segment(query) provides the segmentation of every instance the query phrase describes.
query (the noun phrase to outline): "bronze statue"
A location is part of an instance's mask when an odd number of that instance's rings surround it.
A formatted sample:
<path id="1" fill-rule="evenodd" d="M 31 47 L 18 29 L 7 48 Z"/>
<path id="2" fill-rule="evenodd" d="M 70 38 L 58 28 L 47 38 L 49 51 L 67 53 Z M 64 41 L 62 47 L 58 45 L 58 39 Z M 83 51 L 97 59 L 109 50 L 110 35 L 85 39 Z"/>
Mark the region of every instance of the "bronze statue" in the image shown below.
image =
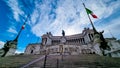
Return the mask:
<path id="1" fill-rule="evenodd" d="M 65 32 L 66 31 L 62 30 L 62 36 L 65 36 Z"/>

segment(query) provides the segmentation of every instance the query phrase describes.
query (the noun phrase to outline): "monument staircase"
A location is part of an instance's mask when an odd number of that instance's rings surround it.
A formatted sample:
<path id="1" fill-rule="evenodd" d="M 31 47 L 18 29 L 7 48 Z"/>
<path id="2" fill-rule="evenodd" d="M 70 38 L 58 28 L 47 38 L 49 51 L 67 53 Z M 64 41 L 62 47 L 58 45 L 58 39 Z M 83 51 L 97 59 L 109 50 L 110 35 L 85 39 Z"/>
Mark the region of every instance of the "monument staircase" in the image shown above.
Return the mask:
<path id="1" fill-rule="evenodd" d="M 46 64 L 44 67 L 44 59 L 35 63 L 34 63 L 27 67 L 28 68 L 35 68 L 33 67 L 38 68 L 109 68 L 107 67 L 119 68 L 120 66 L 120 61 L 119 63 L 120 59 L 120 58 L 115 58 L 107 57 L 103 57 L 98 55 L 92 54 L 83 54 L 79 55 L 51 55 L 47 56 Z"/>
<path id="2" fill-rule="evenodd" d="M 46 58 L 46 63 L 45 60 L 45 55 L 22 55 L 12 56 L 0 58 L 0 68 L 3 67 L 10 67 L 25 68 L 120 68 L 120 58 L 107 57 L 101 56 L 94 54 L 82 54 L 78 55 L 47 55 Z"/>

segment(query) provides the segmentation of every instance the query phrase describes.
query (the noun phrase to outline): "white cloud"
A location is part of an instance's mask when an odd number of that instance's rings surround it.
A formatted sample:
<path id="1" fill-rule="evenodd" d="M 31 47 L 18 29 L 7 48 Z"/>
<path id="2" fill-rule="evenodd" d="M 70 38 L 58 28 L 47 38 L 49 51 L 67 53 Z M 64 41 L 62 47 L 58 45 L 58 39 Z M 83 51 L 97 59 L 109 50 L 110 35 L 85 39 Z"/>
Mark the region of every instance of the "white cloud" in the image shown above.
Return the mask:
<path id="1" fill-rule="evenodd" d="M 0 42 L 0 48 L 2 48 L 4 46 L 5 42 L 1 41 Z"/>
<path id="2" fill-rule="evenodd" d="M 113 35 L 114 37 L 117 37 L 118 39 L 120 39 L 120 36 L 119 35 L 120 35 L 119 29 L 120 29 L 120 21 L 119 20 L 120 20 L 120 17 L 117 18 L 112 20 L 107 25 L 103 25 L 98 28 L 101 31 L 104 30 L 105 33 L 104 34 L 105 37 L 112 37 L 112 35 Z M 111 34 L 113 34 L 111 35 Z M 103 28 L 104 27 L 104 28 Z"/>
<path id="3" fill-rule="evenodd" d="M 52 8 L 50 7 L 49 6 L 47 2 L 46 1 L 43 5 L 39 5 L 40 9 L 36 10 L 39 11 L 41 10 L 41 14 L 39 19 L 41 20 L 35 25 L 34 25 L 32 29 L 33 33 L 37 35 L 37 36 L 41 36 L 42 34 L 48 32 L 46 31 L 51 31 L 55 34 L 59 34 L 60 35 L 61 34 L 61 30 L 63 29 L 66 30 L 70 30 L 69 31 L 73 29 L 70 29 L 74 27 L 72 26 L 77 24 L 69 24 L 69 20 L 71 19 L 75 20 L 74 19 L 76 20 L 71 23 L 77 23 L 77 21 L 79 25 L 81 23 L 78 22 L 79 20 L 78 14 L 77 16 L 75 12 L 74 14 L 74 12 L 79 10 L 75 10 L 77 9 L 72 6 L 76 3 L 73 3 L 70 1 L 68 0 L 68 1 L 64 3 L 66 4 L 61 5 L 63 4 L 59 4 L 59 7 L 54 11 L 56 14 L 56 19 L 55 20 L 53 19 L 49 19 L 49 14 L 47 13 L 51 12 Z M 71 4 L 72 3 L 72 5 L 70 5 L 65 8 L 64 8 L 67 4 L 66 3 L 69 2 Z M 39 15 L 39 13 L 35 14 L 34 14 L 36 11 L 33 13 L 32 17 L 37 16 L 35 15 Z M 33 24 L 35 20 L 33 20 L 32 22 Z M 70 34 L 72 33 L 68 33 L 66 34 Z M 67 11 L 65 10 L 70 10 L 68 11 Z M 45 9 L 48 8 L 50 9 Z M 71 10 L 69 9 L 72 8 Z M 72 12 L 68 12 L 70 11 L 71 11 Z M 34 19 L 36 18 L 31 18 Z M 37 5 L 38 7 L 38 4 Z M 68 28 L 69 26 L 69 29 Z"/>
<path id="4" fill-rule="evenodd" d="M 66 35 L 69 35 L 79 33 L 82 31 L 84 27 L 89 25 L 89 20 L 86 14 L 85 9 L 84 9 L 82 4 L 80 0 L 60 0 L 56 6 L 58 7 L 55 9 L 51 7 L 50 6 L 50 5 L 52 1 L 43 1 L 43 2 L 41 5 L 37 0 L 36 3 L 36 7 L 32 15 L 31 22 L 31 24 L 28 24 L 32 26 L 32 31 L 35 35 L 40 36 L 45 33 L 49 31 L 50 31 L 55 35 L 61 35 L 61 31 L 62 29 L 66 31 Z M 94 22 L 103 18 L 107 18 L 108 17 L 112 14 L 113 14 L 116 9 L 120 6 L 119 1 L 119 0 L 111 2 L 109 5 L 106 5 L 106 2 L 110 1 L 108 0 L 109 1 L 98 0 L 86 0 L 85 3 L 87 8 L 91 9 L 99 18 L 100 19 L 95 19 L 91 18 L 93 22 Z M 56 17 L 55 19 L 51 19 L 49 14 L 52 10 L 55 13 Z"/>
<path id="5" fill-rule="evenodd" d="M 31 19 L 32 23 L 29 24 L 35 24 L 39 15 L 39 12 L 36 10 L 34 10 L 34 11 L 31 17 L 33 17 Z"/>
<path id="6" fill-rule="evenodd" d="M 115 11 L 120 5 L 120 3 L 119 5 L 120 0 L 113 1 L 107 0 L 106 1 L 100 0 L 87 0 L 86 2 L 85 0 L 86 7 L 90 9 L 97 15 L 99 19 L 97 19 L 97 20 L 101 19 L 106 18 L 113 14 Z M 95 20 L 96 19 L 92 19 L 94 23 Z M 108 3 L 109 1 L 109 5 Z M 84 15 L 84 14 L 83 13 L 83 15 Z"/>
<path id="7" fill-rule="evenodd" d="M 24 52 L 22 51 L 16 50 L 15 54 L 16 53 L 19 54 Z"/>
<path id="8" fill-rule="evenodd" d="M 13 16 L 16 21 L 19 21 L 19 15 L 25 14 L 24 13 L 20 8 L 20 4 L 19 6 L 18 0 L 9 0 L 7 1 L 6 1 L 8 5 L 11 9 L 13 13 Z"/>
<path id="9" fill-rule="evenodd" d="M 57 8 L 53 8 L 51 4 L 52 3 L 54 2 L 54 4 L 57 2 L 53 1 L 46 0 L 41 3 L 39 3 L 41 2 L 36 0 L 35 3 L 35 8 L 33 14 L 31 16 L 31 20 L 29 21 L 32 21 L 27 23 L 32 27 L 32 30 L 31 30 L 35 35 L 40 36 L 45 33 L 49 31 L 50 31 L 55 35 L 61 35 L 61 30 L 63 29 L 65 30 L 67 35 L 76 34 L 76 33 L 80 33 L 83 28 L 89 24 L 89 20 L 87 16 L 84 8 L 81 1 L 79 0 L 60 0 L 56 5 Z M 113 1 L 109 0 L 104 0 L 106 1 L 100 0 L 84 0 L 86 1 L 82 0 L 85 2 L 87 8 L 91 9 L 99 18 L 100 19 L 95 19 L 91 18 L 93 22 L 97 21 L 97 20 L 109 17 L 110 15 L 114 13 L 114 12 L 120 5 L 120 0 Z M 20 6 L 18 0 L 9 0 L 5 2 L 9 3 L 8 4 L 9 7 L 10 5 L 12 12 L 13 10 L 14 17 L 18 22 L 19 20 L 19 15 L 25 14 L 24 13 L 20 8 Z M 16 31 L 14 31 L 14 30 L 10 28 L 9 31 L 12 32 L 16 33 Z M 55 13 L 50 15 L 51 11 Z M 56 16 L 56 18 L 50 18 L 53 17 Z"/>
<path id="10" fill-rule="evenodd" d="M 9 28 L 7 31 L 12 33 L 17 34 L 18 32 L 13 28 Z"/>

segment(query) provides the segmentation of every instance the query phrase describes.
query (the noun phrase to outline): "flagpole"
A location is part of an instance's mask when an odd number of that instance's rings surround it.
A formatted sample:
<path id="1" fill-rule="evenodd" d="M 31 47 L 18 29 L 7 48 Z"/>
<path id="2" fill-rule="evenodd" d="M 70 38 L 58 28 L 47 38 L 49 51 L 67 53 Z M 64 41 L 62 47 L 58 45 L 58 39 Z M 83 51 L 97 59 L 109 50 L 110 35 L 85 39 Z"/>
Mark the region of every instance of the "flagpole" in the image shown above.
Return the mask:
<path id="1" fill-rule="evenodd" d="M 22 27 L 21 27 L 19 32 L 17 36 L 14 41 L 18 41 L 17 40 L 22 30 Z M 28 15 L 25 21 L 22 26 L 25 25 L 28 19 L 29 15 Z"/>
<path id="2" fill-rule="evenodd" d="M 94 33 L 98 33 L 94 26 L 92 21 L 88 13 L 87 14 L 87 15 L 89 19 L 91 24 L 94 31 Z M 87 12 L 85 4 L 83 3 L 84 8 L 86 11 Z"/>

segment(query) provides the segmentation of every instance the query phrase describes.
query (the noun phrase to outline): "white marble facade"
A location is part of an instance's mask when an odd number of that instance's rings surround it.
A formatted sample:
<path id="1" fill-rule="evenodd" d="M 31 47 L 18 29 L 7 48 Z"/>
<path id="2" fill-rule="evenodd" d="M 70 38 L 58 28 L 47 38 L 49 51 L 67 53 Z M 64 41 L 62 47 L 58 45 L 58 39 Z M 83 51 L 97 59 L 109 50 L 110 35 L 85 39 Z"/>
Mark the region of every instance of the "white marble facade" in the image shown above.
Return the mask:
<path id="1" fill-rule="evenodd" d="M 50 33 L 52 32 L 49 32 L 43 35 L 42 38 L 42 42 L 37 44 L 30 44 L 26 47 L 25 54 L 46 54 L 44 53 L 51 54 L 67 54 L 76 55 L 82 53 L 93 53 L 94 51 L 92 50 L 95 50 L 90 48 L 92 48 L 92 44 L 94 33 L 92 29 L 86 28 L 81 32 L 83 33 L 67 36 L 54 36 Z"/>
<path id="2" fill-rule="evenodd" d="M 120 41 L 118 40 L 115 39 L 117 38 L 107 38 L 106 41 L 107 41 L 109 46 L 110 46 L 111 50 L 110 51 L 106 51 L 104 52 L 108 55 L 106 56 L 116 57 L 120 57 Z"/>
<path id="3" fill-rule="evenodd" d="M 36 43 L 34 44 L 29 44 L 26 48 L 25 53 L 28 54 L 39 54 L 40 52 L 39 53 L 40 49 L 40 44 Z"/>
<path id="4" fill-rule="evenodd" d="M 42 36 L 42 42 L 40 43 L 30 44 L 26 47 L 25 54 L 47 54 L 54 55 L 58 54 L 58 55 L 62 54 L 71 55 L 86 54 L 95 54 L 102 55 L 101 49 L 98 47 L 100 46 L 99 39 L 94 39 L 94 31 L 92 29 L 86 28 L 81 32 L 83 33 L 73 35 L 65 36 L 54 36 L 50 33 L 52 32 L 48 32 Z M 110 51 L 104 50 L 106 55 L 108 56 L 115 57 L 120 57 L 120 42 L 119 42 L 115 39 L 107 38 L 106 40 L 111 49 Z M 93 42 L 95 41 L 99 41 L 97 43 Z"/>

